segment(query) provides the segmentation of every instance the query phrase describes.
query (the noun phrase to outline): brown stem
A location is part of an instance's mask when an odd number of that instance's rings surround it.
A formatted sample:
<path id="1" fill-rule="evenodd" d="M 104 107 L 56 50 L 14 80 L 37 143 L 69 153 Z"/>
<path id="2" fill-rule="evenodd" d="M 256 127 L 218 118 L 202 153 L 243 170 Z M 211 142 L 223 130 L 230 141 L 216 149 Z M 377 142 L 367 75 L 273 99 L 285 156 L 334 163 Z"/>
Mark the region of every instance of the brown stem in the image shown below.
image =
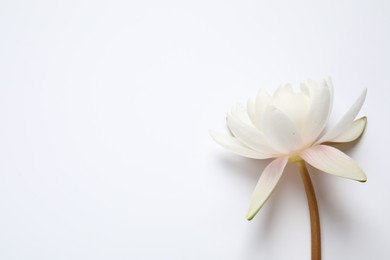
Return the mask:
<path id="1" fill-rule="evenodd" d="M 314 190 L 310 176 L 305 164 L 304 160 L 300 160 L 296 162 L 300 170 L 302 180 L 304 185 L 308 203 L 310 213 L 311 231 L 311 252 L 312 260 L 321 260 L 321 245 L 320 224 L 318 207 Z"/>

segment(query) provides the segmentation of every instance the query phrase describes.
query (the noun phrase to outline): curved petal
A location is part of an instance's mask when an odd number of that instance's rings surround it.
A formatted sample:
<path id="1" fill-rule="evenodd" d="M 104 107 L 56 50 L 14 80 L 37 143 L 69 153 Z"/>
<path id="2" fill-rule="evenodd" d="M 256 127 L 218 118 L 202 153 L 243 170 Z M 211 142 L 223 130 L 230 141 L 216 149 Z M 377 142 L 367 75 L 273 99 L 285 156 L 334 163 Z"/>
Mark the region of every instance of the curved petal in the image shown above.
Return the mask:
<path id="1" fill-rule="evenodd" d="M 290 118 L 278 109 L 272 106 L 268 106 L 265 111 L 263 120 L 262 125 L 262 129 L 270 144 L 278 151 L 286 154 L 295 150 L 299 148 L 302 144 L 300 134 L 294 123 L 290 119 Z"/>
<path id="2" fill-rule="evenodd" d="M 361 136 L 365 129 L 367 121 L 367 117 L 363 117 L 361 118 L 356 120 L 342 133 L 336 137 L 328 141 L 329 142 L 335 142 L 339 143 L 350 142 L 355 140 Z"/>
<path id="3" fill-rule="evenodd" d="M 303 129 L 306 118 L 309 111 L 310 106 L 310 102 L 309 98 L 306 94 L 299 92 L 294 92 L 292 87 L 290 84 L 286 84 L 286 85 L 279 87 L 274 94 L 272 100 L 273 105 L 281 111 L 291 119 L 299 130 Z"/>
<path id="4" fill-rule="evenodd" d="M 306 119 L 305 124 L 302 130 L 302 136 L 304 139 L 304 143 L 307 144 L 313 143 L 318 137 L 324 128 L 328 120 L 331 109 L 332 99 L 333 99 L 331 87 L 325 79 L 319 84 L 312 82 L 308 83 L 307 91 L 310 97 L 310 110 Z"/>
<path id="5" fill-rule="evenodd" d="M 221 134 L 216 132 L 212 130 L 209 131 L 209 132 L 211 136 L 214 140 L 215 141 L 223 147 L 232 152 L 241 156 L 254 159 L 267 159 L 273 157 L 270 155 L 264 154 L 253 150 L 247 147 L 242 144 L 235 138 L 231 136 Z"/>
<path id="6" fill-rule="evenodd" d="M 293 89 L 291 84 L 287 83 L 287 84 L 279 86 L 275 92 L 274 93 L 272 98 L 274 99 L 278 99 L 282 97 L 287 93 L 287 94 L 291 94 L 293 93 Z"/>
<path id="7" fill-rule="evenodd" d="M 249 117 L 252 122 L 253 125 L 258 129 L 260 129 L 260 125 L 259 118 L 257 117 L 255 109 L 255 105 L 251 98 L 247 102 L 247 112 Z"/>
<path id="8" fill-rule="evenodd" d="M 356 162 L 344 153 L 337 149 L 326 145 L 319 145 L 312 147 L 305 150 L 299 156 L 314 167 L 320 170 L 330 174 L 345 178 L 356 180 L 364 183 L 367 179 L 364 173 L 360 167 L 356 163 Z"/>
<path id="9" fill-rule="evenodd" d="M 244 122 L 244 123 L 252 126 L 253 124 L 247 112 L 246 108 L 242 104 L 238 102 L 232 107 L 231 111 L 231 115 L 238 119 L 242 122 Z"/>
<path id="10" fill-rule="evenodd" d="M 265 90 L 261 89 L 260 89 L 257 95 L 255 105 L 255 114 L 260 124 L 262 122 L 262 118 L 265 110 L 268 105 L 269 105 L 271 101 L 271 97 Z M 258 125 L 261 126 L 261 125 L 262 124 Z"/>
<path id="11" fill-rule="evenodd" d="M 229 128 L 233 134 L 238 140 L 240 142 L 251 148 L 256 151 L 267 154 L 271 154 L 276 153 L 269 145 L 262 132 L 250 125 L 246 124 L 233 116 L 227 115 L 227 124 Z"/>
<path id="12" fill-rule="evenodd" d="M 250 205 L 246 217 L 250 221 L 255 216 L 267 200 L 275 188 L 279 181 L 282 175 L 284 169 L 288 161 L 288 157 L 286 157 L 276 159 L 269 164 L 264 170 L 257 184 L 251 199 Z"/>
<path id="13" fill-rule="evenodd" d="M 319 144 L 333 139 L 339 135 L 349 127 L 357 115 L 361 108 L 365 100 L 366 94 L 367 94 L 367 90 L 365 89 L 360 96 L 355 102 L 352 106 L 347 112 L 335 126 L 334 128 L 329 131 L 318 140 L 315 144 Z"/>
<path id="14" fill-rule="evenodd" d="M 328 77 L 324 80 L 326 80 L 330 93 L 331 98 L 330 109 L 332 109 L 333 105 L 333 83 L 331 77 Z"/>

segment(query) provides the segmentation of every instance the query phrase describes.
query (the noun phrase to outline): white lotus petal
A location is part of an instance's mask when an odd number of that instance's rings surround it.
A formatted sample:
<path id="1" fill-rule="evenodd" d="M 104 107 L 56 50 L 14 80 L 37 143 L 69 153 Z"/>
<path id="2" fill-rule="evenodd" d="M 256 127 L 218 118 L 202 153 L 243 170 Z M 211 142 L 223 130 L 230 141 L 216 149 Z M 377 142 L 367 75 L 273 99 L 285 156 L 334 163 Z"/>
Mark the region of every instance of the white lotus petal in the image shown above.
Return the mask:
<path id="1" fill-rule="evenodd" d="M 362 118 L 355 120 L 346 130 L 336 137 L 328 141 L 331 142 L 335 142 L 339 143 L 350 142 L 355 140 L 360 137 L 366 127 L 367 119 L 366 117 L 362 117 Z"/>
<path id="2" fill-rule="evenodd" d="M 267 159 L 272 157 L 272 156 L 255 151 L 247 147 L 242 144 L 235 138 L 234 137 L 218 133 L 212 130 L 209 131 L 209 132 L 212 138 L 219 144 L 223 147 L 234 153 L 244 157 L 255 159 Z"/>
<path id="3" fill-rule="evenodd" d="M 318 169 L 327 173 L 338 176 L 363 182 L 365 182 L 367 179 L 364 173 L 360 167 L 356 164 L 354 160 L 339 150 L 335 148 L 325 145 L 316 145 L 318 146 L 311 147 L 303 151 L 300 155 L 306 162 Z"/>
<path id="4" fill-rule="evenodd" d="M 333 83 L 331 77 L 327 77 L 326 80 L 330 93 L 331 100 L 330 105 L 330 110 L 332 109 L 333 105 Z"/>
<path id="5" fill-rule="evenodd" d="M 366 88 L 358 99 L 355 102 L 352 106 L 347 112 L 335 126 L 334 128 L 329 131 L 319 139 L 316 143 L 317 144 L 321 143 L 326 142 L 333 139 L 339 135 L 349 127 L 359 112 L 364 102 L 367 92 Z"/>
<path id="6" fill-rule="evenodd" d="M 227 124 L 229 128 L 238 141 L 242 143 L 252 149 L 259 152 L 267 154 L 271 154 L 276 153 L 269 145 L 262 132 L 258 130 L 253 126 L 247 124 L 241 121 L 237 117 L 227 115 Z"/>
<path id="7" fill-rule="evenodd" d="M 249 125 L 253 125 L 253 124 L 247 112 L 246 108 L 242 104 L 238 102 L 232 107 L 231 111 L 231 115 L 243 122 Z"/>
<path id="8" fill-rule="evenodd" d="M 291 85 L 292 84 L 286 84 L 283 86 L 279 86 L 275 92 L 274 91 L 273 99 L 276 99 L 286 94 L 287 93 L 293 94 L 291 93 L 293 93 L 293 89 Z"/>
<path id="9" fill-rule="evenodd" d="M 260 123 L 259 119 L 256 115 L 255 106 L 254 101 L 253 103 L 252 99 L 249 99 L 247 103 L 247 111 L 248 115 L 254 126 L 258 129 L 260 129 Z"/>
<path id="10" fill-rule="evenodd" d="M 300 89 L 302 93 L 306 95 L 308 97 L 310 97 L 310 94 L 309 89 L 307 83 L 301 83 L 300 85 Z"/>
<path id="11" fill-rule="evenodd" d="M 302 143 L 299 131 L 289 117 L 275 107 L 271 106 L 268 106 L 265 111 L 264 116 L 262 123 L 262 129 L 264 134 L 271 145 L 278 151 L 285 154 L 294 151 L 300 147 Z"/>
<path id="12" fill-rule="evenodd" d="M 300 92 L 294 92 L 291 85 L 289 84 L 282 87 L 279 87 L 273 96 L 272 101 L 273 105 L 283 112 L 285 114 L 294 122 L 298 129 L 302 129 L 308 113 L 309 111 L 309 105 L 310 101 L 307 95 Z"/>
<path id="13" fill-rule="evenodd" d="M 332 98 L 330 88 L 325 80 L 318 84 L 312 81 L 308 81 L 310 82 L 307 88 L 308 93 L 310 97 L 310 110 L 306 119 L 306 121 L 302 130 L 302 137 L 304 140 L 304 144 L 309 144 L 313 143 L 320 134 L 324 128 L 328 120 L 331 109 Z"/>
<path id="14" fill-rule="evenodd" d="M 255 105 L 255 115 L 258 119 L 259 123 L 261 123 L 264 112 L 267 106 L 270 104 L 271 100 L 271 96 L 265 91 L 261 89 L 260 89 L 257 95 Z"/>
<path id="15" fill-rule="evenodd" d="M 267 200 L 275 188 L 279 181 L 282 175 L 284 169 L 288 161 L 288 157 L 286 157 L 276 159 L 269 164 L 264 170 L 257 184 L 251 199 L 250 205 L 246 217 L 249 221 L 255 216 Z"/>

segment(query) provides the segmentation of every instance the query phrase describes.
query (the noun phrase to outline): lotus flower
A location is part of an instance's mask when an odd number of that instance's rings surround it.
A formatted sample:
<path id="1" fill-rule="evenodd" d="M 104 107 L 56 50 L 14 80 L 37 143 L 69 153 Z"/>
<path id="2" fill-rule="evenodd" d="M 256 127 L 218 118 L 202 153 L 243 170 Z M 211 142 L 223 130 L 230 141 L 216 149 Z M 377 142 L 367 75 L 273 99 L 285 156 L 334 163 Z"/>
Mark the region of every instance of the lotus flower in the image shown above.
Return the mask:
<path id="1" fill-rule="evenodd" d="M 232 152 L 245 157 L 256 159 L 264 159 L 275 158 L 264 170 L 254 191 L 246 217 L 249 221 L 258 213 L 277 185 L 288 162 L 295 162 L 303 160 L 314 167 L 326 173 L 363 182 L 367 179 L 362 170 L 349 156 L 337 149 L 328 145 L 330 143 L 340 143 L 353 141 L 359 137 L 364 131 L 367 119 L 363 117 L 355 121 L 354 120 L 362 106 L 366 96 L 366 89 L 336 125 L 330 129 L 325 128 L 331 111 L 333 98 L 333 87 L 330 78 L 319 82 L 311 80 L 301 84 L 299 92 L 295 92 L 289 83 L 278 88 L 272 97 L 263 90 L 259 91 L 255 101 L 250 99 L 245 107 L 238 103 L 227 116 L 227 124 L 231 132 L 230 136 L 211 131 L 209 132 L 215 141 Z"/>

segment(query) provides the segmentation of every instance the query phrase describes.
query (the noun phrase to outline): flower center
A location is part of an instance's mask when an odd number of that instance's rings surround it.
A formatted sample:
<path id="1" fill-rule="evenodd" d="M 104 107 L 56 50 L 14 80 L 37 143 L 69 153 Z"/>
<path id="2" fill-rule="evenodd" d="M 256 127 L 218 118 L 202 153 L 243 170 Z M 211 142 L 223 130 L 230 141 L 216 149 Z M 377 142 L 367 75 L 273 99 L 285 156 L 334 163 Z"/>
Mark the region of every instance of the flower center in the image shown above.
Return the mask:
<path id="1" fill-rule="evenodd" d="M 293 155 L 289 157 L 288 162 L 289 163 L 294 163 L 304 160 L 298 155 Z"/>

